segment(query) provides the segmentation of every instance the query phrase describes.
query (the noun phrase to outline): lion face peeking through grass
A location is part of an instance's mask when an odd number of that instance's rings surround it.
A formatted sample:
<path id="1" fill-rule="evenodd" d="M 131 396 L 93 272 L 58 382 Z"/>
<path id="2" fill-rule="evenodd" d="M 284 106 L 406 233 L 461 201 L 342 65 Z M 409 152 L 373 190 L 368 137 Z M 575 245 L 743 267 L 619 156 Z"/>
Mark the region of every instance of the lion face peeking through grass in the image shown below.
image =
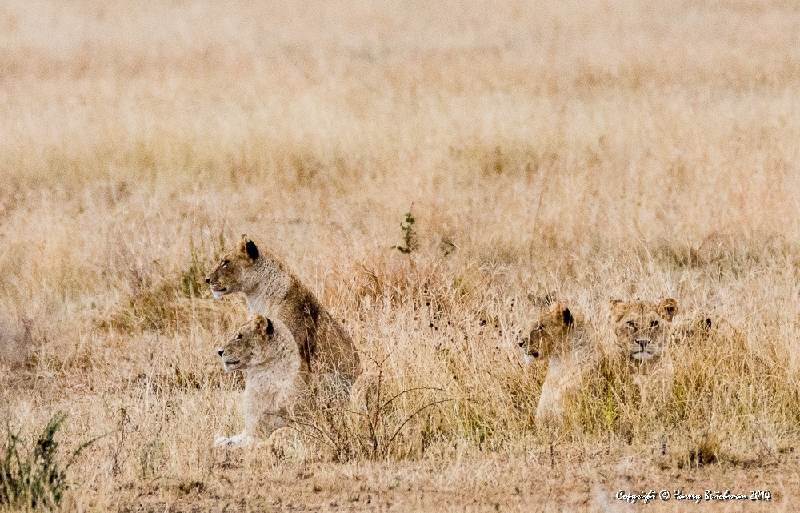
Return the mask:
<path id="1" fill-rule="evenodd" d="M 623 350 L 627 352 L 631 360 L 640 363 L 655 361 L 663 355 L 669 343 L 672 330 L 672 321 L 678 313 L 677 301 L 670 298 L 657 303 L 639 300 L 627 302 L 619 300 L 612 300 L 609 305 L 611 318 L 617 340 Z"/>
<path id="2" fill-rule="evenodd" d="M 533 324 L 528 334 L 520 340 L 519 345 L 522 349 L 526 363 L 530 363 L 536 359 L 547 359 L 554 354 L 560 356 L 570 349 L 573 336 L 582 334 L 583 328 L 583 317 L 579 312 L 574 313 L 568 308 L 556 302 L 548 312 L 538 318 Z"/>
<path id="3" fill-rule="evenodd" d="M 679 311 L 676 299 L 668 298 L 657 303 L 643 300 L 626 301 L 614 300 L 609 302 L 610 315 L 617 341 L 619 351 L 630 363 L 634 372 L 633 380 L 639 391 L 641 404 L 645 405 L 650 404 L 654 390 L 669 388 L 674 372 L 672 361 L 668 358 L 664 358 L 673 336 L 673 320 Z"/>

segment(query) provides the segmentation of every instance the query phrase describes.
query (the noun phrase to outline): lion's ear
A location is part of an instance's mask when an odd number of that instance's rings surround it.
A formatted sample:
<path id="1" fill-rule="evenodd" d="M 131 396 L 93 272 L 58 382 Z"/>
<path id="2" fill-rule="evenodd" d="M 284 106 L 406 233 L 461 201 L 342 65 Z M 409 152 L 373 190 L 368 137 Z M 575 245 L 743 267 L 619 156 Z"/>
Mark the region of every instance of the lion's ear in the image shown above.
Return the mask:
<path id="1" fill-rule="evenodd" d="M 569 308 L 563 305 L 559 302 L 552 303 L 551 310 L 552 314 L 556 316 L 562 321 L 564 326 L 568 327 L 572 325 L 575 321 L 574 315 L 570 312 Z"/>
<path id="2" fill-rule="evenodd" d="M 257 259 L 259 255 L 259 251 L 255 243 L 249 240 L 246 244 L 245 248 L 247 256 L 252 260 Z"/>
<path id="3" fill-rule="evenodd" d="M 243 234 L 240 241 L 239 246 L 239 252 L 244 256 L 252 260 L 258 259 L 259 254 L 259 250 L 255 243 L 248 238 L 247 235 Z"/>
<path id="4" fill-rule="evenodd" d="M 568 327 L 572 325 L 574 322 L 574 318 L 571 313 L 569 309 L 570 308 L 563 308 L 561 312 L 562 317 L 564 325 Z"/>
<path id="5" fill-rule="evenodd" d="M 618 322 L 623 317 L 624 313 L 621 307 L 624 301 L 617 299 L 613 299 L 609 301 L 609 313 L 611 318 L 613 322 Z"/>
<path id="6" fill-rule="evenodd" d="M 266 334 L 271 337 L 274 333 L 274 327 L 273 322 L 269 319 L 267 319 Z"/>
<path id="7" fill-rule="evenodd" d="M 672 321 L 678 312 L 678 305 L 676 299 L 669 298 L 662 301 L 658 304 L 658 310 L 659 314 L 667 320 Z"/>

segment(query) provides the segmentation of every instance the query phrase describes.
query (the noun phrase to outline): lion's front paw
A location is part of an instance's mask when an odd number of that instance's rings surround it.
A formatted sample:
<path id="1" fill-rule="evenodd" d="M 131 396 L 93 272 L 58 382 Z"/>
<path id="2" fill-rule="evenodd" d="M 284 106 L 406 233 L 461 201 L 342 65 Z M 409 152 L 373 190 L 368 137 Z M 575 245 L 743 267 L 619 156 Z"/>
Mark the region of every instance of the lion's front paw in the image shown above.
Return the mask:
<path id="1" fill-rule="evenodd" d="M 220 436 L 215 439 L 214 443 L 214 447 L 226 447 L 230 446 L 230 440 L 232 440 L 228 437 L 224 437 Z"/>
<path id="2" fill-rule="evenodd" d="M 253 443 L 253 437 L 246 435 L 246 433 L 242 433 L 231 437 L 217 437 L 214 443 L 214 447 L 231 448 L 238 448 L 245 447 Z"/>

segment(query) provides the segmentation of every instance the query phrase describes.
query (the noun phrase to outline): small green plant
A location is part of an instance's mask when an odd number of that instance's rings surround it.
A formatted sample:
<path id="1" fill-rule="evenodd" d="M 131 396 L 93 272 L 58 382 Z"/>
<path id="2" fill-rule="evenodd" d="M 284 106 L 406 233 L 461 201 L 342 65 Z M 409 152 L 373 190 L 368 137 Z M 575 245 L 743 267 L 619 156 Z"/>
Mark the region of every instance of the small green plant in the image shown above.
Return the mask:
<path id="1" fill-rule="evenodd" d="M 164 445 L 160 438 L 157 437 L 148 443 L 140 450 L 139 457 L 139 464 L 140 478 L 144 479 L 155 474 L 157 470 L 158 465 L 157 463 L 163 450 Z"/>
<path id="2" fill-rule="evenodd" d="M 66 414 L 58 412 L 50 420 L 36 442 L 33 450 L 27 450 L 18 433 L 14 434 L 7 424 L 7 436 L 0 457 L 0 507 L 11 507 L 17 509 L 51 509 L 59 505 L 66 487 L 66 472 L 83 450 L 95 442 L 97 438 L 88 441 L 77 448 L 65 464 L 56 453 L 59 444 L 53 439 L 66 418 Z"/>
<path id="3" fill-rule="evenodd" d="M 453 253 L 458 248 L 450 239 L 450 238 L 445 236 L 441 238 L 440 248 L 444 256 L 447 257 Z"/>
<path id="4" fill-rule="evenodd" d="M 418 248 L 417 234 L 414 226 L 415 220 L 410 211 L 405 214 L 405 222 L 401 222 L 400 226 L 403 233 L 404 246 L 399 245 L 391 246 L 391 249 L 396 249 L 402 253 L 409 254 Z"/>

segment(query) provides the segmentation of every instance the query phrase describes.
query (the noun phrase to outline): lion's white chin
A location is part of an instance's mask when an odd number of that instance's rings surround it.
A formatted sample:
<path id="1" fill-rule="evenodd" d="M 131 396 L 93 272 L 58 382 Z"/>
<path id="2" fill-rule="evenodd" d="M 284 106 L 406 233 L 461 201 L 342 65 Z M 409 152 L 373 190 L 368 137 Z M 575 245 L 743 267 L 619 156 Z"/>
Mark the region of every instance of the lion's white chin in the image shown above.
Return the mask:
<path id="1" fill-rule="evenodd" d="M 227 372 L 231 372 L 237 370 L 238 370 L 242 367 L 241 362 L 237 360 L 233 362 L 227 362 L 223 360 L 222 365 L 223 363 L 223 369 Z"/>
<path id="2" fill-rule="evenodd" d="M 220 291 L 217 291 L 212 289 L 211 291 L 214 299 L 221 299 L 224 295 L 224 293 Z"/>
<path id="3" fill-rule="evenodd" d="M 524 359 L 526 364 L 530 364 L 533 362 L 534 358 L 534 357 L 528 354 L 524 354 Z"/>

